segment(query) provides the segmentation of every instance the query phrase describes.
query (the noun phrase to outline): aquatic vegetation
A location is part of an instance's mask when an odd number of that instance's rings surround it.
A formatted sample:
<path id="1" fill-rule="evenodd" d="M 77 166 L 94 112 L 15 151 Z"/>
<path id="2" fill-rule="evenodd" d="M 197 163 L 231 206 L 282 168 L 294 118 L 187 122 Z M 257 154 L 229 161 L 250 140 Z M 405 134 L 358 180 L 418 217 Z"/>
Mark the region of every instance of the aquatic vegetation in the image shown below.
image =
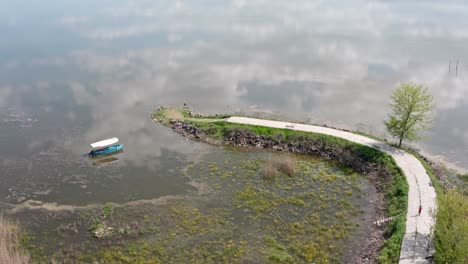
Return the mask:
<path id="1" fill-rule="evenodd" d="M 342 245 L 338 248 L 337 243 L 344 243 L 351 233 L 358 229 L 356 214 L 364 212 L 358 208 L 361 197 L 355 189 L 366 183 L 365 179 L 353 170 L 343 170 L 339 164 L 301 155 L 289 155 L 290 160 L 294 165 L 294 174 L 290 177 L 282 170 L 272 182 L 263 179 L 262 172 L 272 153 L 264 152 L 240 152 L 233 150 L 229 160 L 215 153 L 207 156 L 206 160 L 188 164 L 179 168 L 181 174 L 185 172 L 187 177 L 210 187 L 210 191 L 201 196 L 193 195 L 172 200 L 156 205 L 118 206 L 108 203 L 98 208 L 76 212 L 77 216 L 91 235 L 99 234 L 99 240 L 86 235 L 72 250 L 59 253 L 49 252 L 45 255 L 55 255 L 57 259 L 66 258 L 71 262 L 128 263 L 228 263 L 251 262 L 276 263 L 299 263 L 325 260 L 336 263 L 340 261 Z"/>
<path id="2" fill-rule="evenodd" d="M 304 200 L 299 198 L 294 197 L 291 197 L 287 198 L 287 203 L 294 205 L 300 206 L 304 206 L 305 204 Z"/>
<path id="3" fill-rule="evenodd" d="M 102 208 L 102 217 L 107 218 L 109 218 L 111 215 L 113 211 L 113 207 L 112 204 L 108 203 L 106 203 Z"/>
<path id="4" fill-rule="evenodd" d="M 304 262 L 309 263 L 313 262 L 318 263 L 330 263 L 331 259 L 328 253 L 323 246 L 323 245 L 328 243 L 325 243 L 323 238 L 319 238 L 319 242 L 310 241 L 296 241 L 291 244 L 291 251 L 298 255 Z"/>
<path id="5" fill-rule="evenodd" d="M 267 248 L 263 250 L 263 253 L 266 258 L 267 261 L 273 263 L 294 263 L 294 258 L 288 253 L 286 248 L 278 242 L 277 242 L 275 238 L 267 236 L 268 237 L 264 237 L 264 241 L 267 247 Z"/>
<path id="6" fill-rule="evenodd" d="M 259 190 L 251 185 L 245 187 L 242 191 L 235 192 L 235 205 L 239 208 L 248 208 L 253 210 L 254 212 L 259 213 L 270 210 L 278 204 L 275 201 L 275 194 L 264 190 Z"/>
<path id="7" fill-rule="evenodd" d="M 166 253 L 161 245 L 151 245 L 147 243 L 142 242 L 138 243 L 134 243 L 126 248 L 116 247 L 107 248 L 100 251 L 95 259 L 101 260 L 105 263 L 153 263 L 155 264 L 164 263 L 160 260 L 167 257 Z M 83 260 L 87 257 L 81 257 L 81 260 Z"/>

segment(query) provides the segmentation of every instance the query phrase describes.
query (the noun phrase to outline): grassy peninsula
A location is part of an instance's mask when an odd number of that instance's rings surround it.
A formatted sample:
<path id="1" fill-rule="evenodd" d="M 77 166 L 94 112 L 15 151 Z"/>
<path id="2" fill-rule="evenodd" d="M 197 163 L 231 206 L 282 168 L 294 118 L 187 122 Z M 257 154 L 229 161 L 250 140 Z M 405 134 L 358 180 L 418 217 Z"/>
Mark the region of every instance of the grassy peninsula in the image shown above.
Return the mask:
<path id="1" fill-rule="evenodd" d="M 405 232 L 405 222 L 406 218 L 408 185 L 402 172 L 391 157 L 375 149 L 338 138 L 321 134 L 258 126 L 228 123 L 223 119 L 229 116 L 207 116 L 193 115 L 188 108 L 159 108 L 152 116 L 153 120 L 167 126 L 177 127 L 175 120 L 183 123 L 187 129 L 179 128 L 179 132 L 189 137 L 215 144 L 228 144 L 244 146 L 256 146 L 253 138 L 258 137 L 262 140 L 276 143 L 280 146 L 296 146 L 293 152 L 301 152 L 301 146 L 304 154 L 314 154 L 329 159 L 336 160 L 370 176 L 379 191 L 385 195 L 385 204 L 386 216 L 398 216 L 387 224 L 384 236 L 385 242 L 379 253 L 378 260 L 382 263 L 394 263 L 398 261 L 401 242 Z"/>

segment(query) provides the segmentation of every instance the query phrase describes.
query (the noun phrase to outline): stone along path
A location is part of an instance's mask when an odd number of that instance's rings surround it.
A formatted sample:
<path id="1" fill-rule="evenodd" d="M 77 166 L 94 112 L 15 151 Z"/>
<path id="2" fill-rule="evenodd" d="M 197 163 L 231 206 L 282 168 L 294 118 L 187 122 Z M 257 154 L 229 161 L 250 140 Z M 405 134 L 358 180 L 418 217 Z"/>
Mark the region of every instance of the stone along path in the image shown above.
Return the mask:
<path id="1" fill-rule="evenodd" d="M 407 215 L 406 218 L 406 232 L 404 236 L 401 248 L 399 263 L 430 263 L 426 258 L 432 255 L 432 228 L 435 222 L 431 212 L 436 209 L 436 195 L 435 190 L 423 166 L 417 158 L 406 152 L 379 141 L 363 136 L 335 129 L 317 126 L 294 123 L 267 120 L 242 117 L 229 117 L 226 122 L 262 126 L 276 128 L 287 129 L 324 134 L 341 138 L 360 144 L 375 148 L 392 156 L 396 163 L 403 171 L 409 186 Z M 419 215 L 420 205 L 422 209 Z"/>

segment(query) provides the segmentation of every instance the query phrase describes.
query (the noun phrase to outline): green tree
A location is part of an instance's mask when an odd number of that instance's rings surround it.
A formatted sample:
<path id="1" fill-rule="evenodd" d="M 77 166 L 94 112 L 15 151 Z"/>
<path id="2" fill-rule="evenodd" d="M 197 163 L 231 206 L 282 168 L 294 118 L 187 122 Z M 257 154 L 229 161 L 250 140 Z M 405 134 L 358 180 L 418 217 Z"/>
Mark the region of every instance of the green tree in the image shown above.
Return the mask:
<path id="1" fill-rule="evenodd" d="M 432 111 L 435 106 L 433 96 L 428 92 L 428 88 L 414 83 L 408 83 L 403 83 L 395 89 L 391 98 L 391 106 L 393 111 L 389 116 L 388 120 L 384 122 L 388 133 L 394 137 L 399 138 L 399 146 L 400 148 L 403 140 L 404 139 L 411 141 L 419 139 L 418 131 L 427 130 L 432 122 Z"/>

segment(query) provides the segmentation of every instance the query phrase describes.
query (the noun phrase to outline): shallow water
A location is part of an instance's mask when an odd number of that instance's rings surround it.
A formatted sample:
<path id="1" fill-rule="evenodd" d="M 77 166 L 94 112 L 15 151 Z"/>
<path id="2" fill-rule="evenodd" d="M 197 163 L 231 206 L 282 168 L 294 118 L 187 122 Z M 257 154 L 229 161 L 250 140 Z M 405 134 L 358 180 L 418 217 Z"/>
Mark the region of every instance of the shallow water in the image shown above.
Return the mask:
<path id="1" fill-rule="evenodd" d="M 306 156 L 292 156 L 296 165 L 296 172 L 292 177 L 281 173 L 268 180 L 261 178 L 265 161 L 274 154 L 286 159 L 286 154 L 257 151 L 242 152 L 236 149 L 217 148 L 195 163 L 188 163 L 176 172 L 191 181 L 198 189 L 178 196 L 167 196 L 163 199 L 98 206 L 76 207 L 72 210 L 39 210 L 40 207 L 14 210 L 9 216 L 19 219 L 31 236 L 30 244 L 39 247 L 34 249 L 35 258 L 48 258 L 66 259 L 71 262 L 91 262 L 96 259 L 105 262 L 122 261 L 126 258 L 133 263 L 142 257 L 154 258 L 167 263 L 208 263 L 226 263 L 251 261 L 262 262 L 277 258 L 285 258 L 299 262 L 322 261 L 329 258 L 333 264 L 357 255 L 356 250 L 352 245 L 357 242 L 364 242 L 372 227 L 375 210 L 371 201 L 375 199 L 375 190 L 365 177 L 335 163 Z M 98 239 L 91 235 L 99 226 L 112 231 L 107 235 Z"/>
<path id="2" fill-rule="evenodd" d="M 0 191 L 0 202 L 15 205 L 30 202 L 45 203 L 52 208 L 65 208 L 110 202 L 123 203 L 144 199 L 149 200 L 170 195 L 191 195 L 197 189 L 180 170 L 201 160 L 214 159 L 213 152 L 228 158 L 238 155 L 206 145 L 188 141 L 168 129 L 150 122 L 150 113 L 161 104 L 189 105 L 203 113 L 237 112 L 356 129 L 382 136 L 382 122 L 389 110 L 388 99 L 392 89 L 400 82 L 410 80 L 428 85 L 437 102 L 437 110 L 433 129 L 419 145 L 434 155 L 440 155 L 459 166 L 468 168 L 468 124 L 465 120 L 468 109 L 467 49 L 468 33 L 468 4 L 464 1 L 364 1 L 258 1 L 148 1 L 144 0 L 94 1 L 6 1 L 0 2 Z M 83 156 L 89 151 L 89 143 L 115 136 L 124 144 L 124 152 L 113 156 L 112 163 L 100 164 Z M 36 224 L 28 229 L 37 231 L 47 226 Z"/>
<path id="3" fill-rule="evenodd" d="M 122 1 L 96 4 L 91 1 L 62 2 L 46 1 L 25 5 L 18 3 L 0 4 L 3 41 L 0 47 L 0 134 L 1 182 L 0 199 L 12 202 L 35 197 L 26 184 L 42 184 L 38 191 L 51 194 L 49 200 L 67 199 L 56 193 L 57 183 L 47 182 L 74 175 L 91 175 L 100 173 L 86 165 L 80 155 L 88 151 L 89 142 L 113 136 L 121 137 L 126 150 L 120 161 L 122 178 L 141 177 L 151 178 L 157 170 L 161 176 L 166 170 L 161 164 L 170 164 L 162 153 L 168 151 L 180 156 L 186 154 L 188 146 L 149 122 L 147 118 L 153 107 L 158 105 L 187 102 L 202 112 L 224 112 L 237 111 L 279 113 L 287 118 L 323 123 L 327 122 L 380 134 L 382 127 L 381 122 L 389 108 L 385 106 L 391 89 L 398 81 L 413 80 L 428 84 L 436 97 L 438 105 L 435 127 L 422 144 L 432 154 L 444 156 L 461 166 L 467 166 L 467 127 L 464 118 L 467 111 L 466 48 L 467 3 L 462 2 L 440 3 L 436 1 L 416 2 L 386 2 L 346 1 L 328 2 L 300 1 L 293 4 L 276 1 L 265 4 L 241 1 L 221 4 L 208 1 L 170 1 L 154 3 L 143 1 Z M 156 184 L 179 194 L 180 182 L 172 182 L 172 178 Z M 78 191 L 73 191 L 75 203 L 87 202 L 76 198 Z M 459 60 L 458 76 L 453 75 Z M 452 61 L 450 74 L 447 66 Z"/>
<path id="4" fill-rule="evenodd" d="M 170 174 L 170 170 L 180 165 L 180 160 L 191 160 L 198 152 L 209 151 L 206 147 L 184 141 L 166 130 L 151 123 L 148 117 L 153 108 L 161 104 L 181 104 L 186 101 L 198 111 L 209 113 L 240 111 L 315 123 L 327 123 L 382 135 L 382 121 L 389 110 L 387 103 L 391 90 L 398 82 L 411 80 L 427 84 L 436 98 L 438 107 L 434 128 L 421 144 L 430 153 L 443 156 L 461 166 L 468 167 L 468 123 L 464 122 L 468 104 L 466 65 L 468 55 L 465 45 L 468 35 L 468 4 L 461 1 L 442 3 L 435 1 L 416 2 L 332 1 L 261 2 L 237 1 L 222 3 L 210 1 L 145 1 L 123 0 L 96 3 L 92 1 L 34 1 L 26 5 L 19 3 L 0 3 L 0 29 L 3 34 L 0 52 L 0 200 L 14 203 L 29 199 L 36 199 L 79 204 L 109 200 L 120 201 L 185 192 L 183 180 Z M 107 168 L 93 168 L 81 155 L 89 151 L 89 143 L 114 136 L 119 137 L 126 148 L 117 163 Z M 67 180 L 74 181 L 75 185 L 66 184 Z"/>

